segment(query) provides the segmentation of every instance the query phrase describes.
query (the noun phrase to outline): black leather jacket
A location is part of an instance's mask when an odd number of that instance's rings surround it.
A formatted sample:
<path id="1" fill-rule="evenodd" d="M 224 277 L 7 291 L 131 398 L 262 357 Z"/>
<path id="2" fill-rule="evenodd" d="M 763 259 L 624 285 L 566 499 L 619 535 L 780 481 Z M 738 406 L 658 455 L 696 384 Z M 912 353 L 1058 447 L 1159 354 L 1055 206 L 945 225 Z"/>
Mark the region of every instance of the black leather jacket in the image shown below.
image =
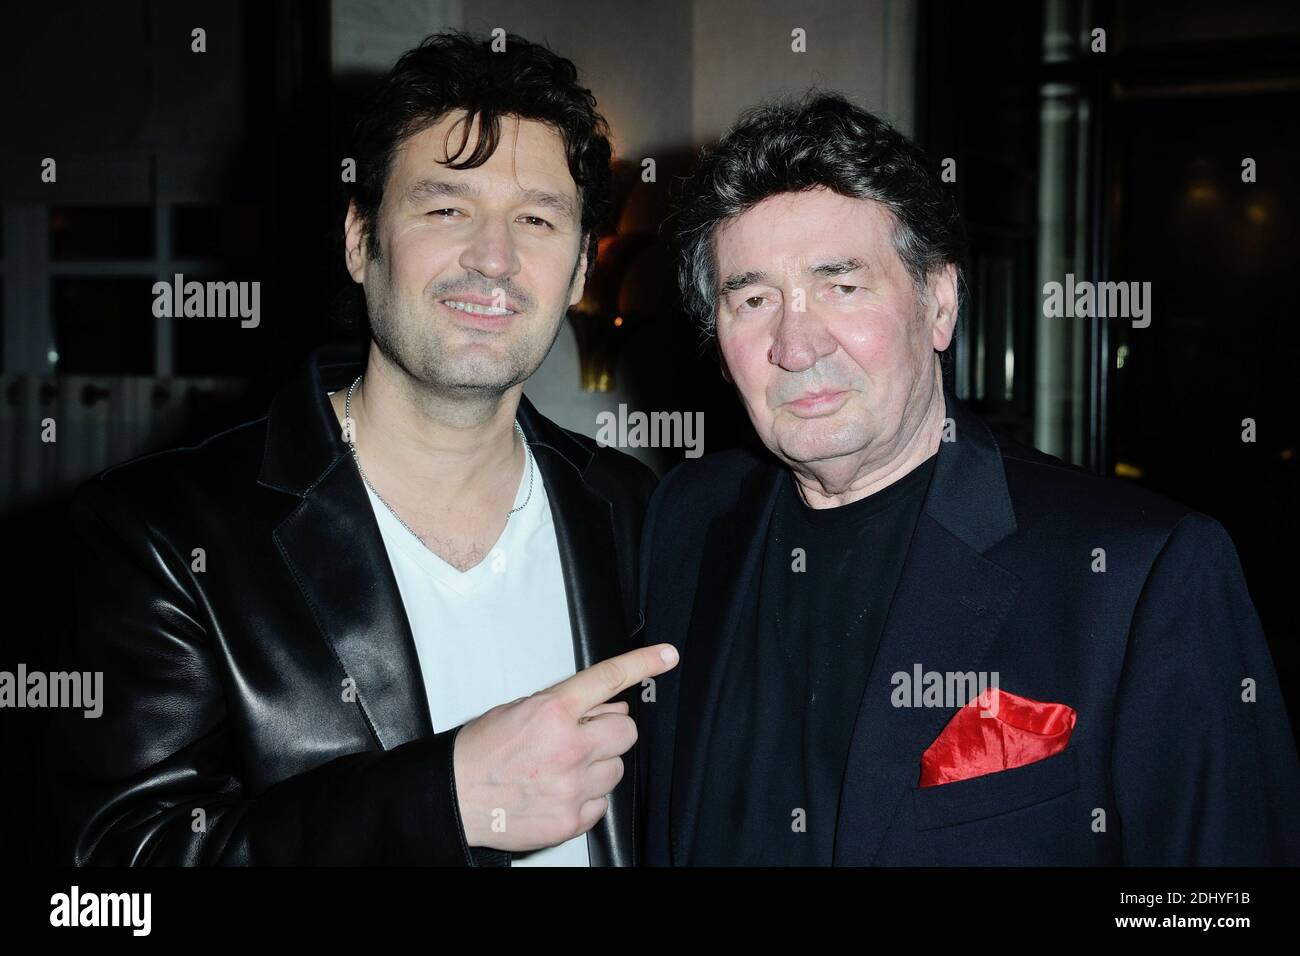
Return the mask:
<path id="1" fill-rule="evenodd" d="M 76 626 L 64 667 L 104 673 L 102 717 L 67 710 L 53 715 L 50 758 L 62 859 L 75 864 L 501 864 L 509 854 L 468 848 L 457 807 L 452 759 L 456 729 L 433 733 L 412 634 L 371 505 L 325 392 L 349 385 L 360 370 L 360 355 L 324 346 L 275 398 L 267 415 L 184 449 L 155 453 L 109 469 L 81 486 L 72 507 Z M 635 591 L 640 527 L 655 478 L 635 459 L 555 426 L 524 398 L 517 416 L 534 452 L 553 510 L 579 669 L 635 646 L 640 619 Z M 605 816 L 591 832 L 592 865 L 632 865 L 633 841 L 635 747 Z"/>

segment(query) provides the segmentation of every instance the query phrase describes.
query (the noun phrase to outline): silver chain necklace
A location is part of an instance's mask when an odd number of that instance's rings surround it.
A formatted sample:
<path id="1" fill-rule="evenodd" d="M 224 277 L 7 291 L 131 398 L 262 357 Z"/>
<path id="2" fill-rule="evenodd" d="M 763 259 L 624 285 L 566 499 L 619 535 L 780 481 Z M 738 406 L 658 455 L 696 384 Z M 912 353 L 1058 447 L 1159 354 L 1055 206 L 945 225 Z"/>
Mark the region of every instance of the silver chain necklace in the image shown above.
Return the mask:
<path id="1" fill-rule="evenodd" d="M 349 439 L 348 443 L 354 462 L 364 482 L 396 519 L 411 535 L 419 540 L 424 541 L 401 517 L 379 493 L 367 477 L 360 464 L 354 440 Z M 514 427 L 524 447 L 529 478 L 527 494 L 523 503 L 507 512 L 507 521 L 515 513 L 524 509 L 530 501 L 533 489 L 533 459 L 530 446 L 517 420 L 515 420 Z M 360 374 L 349 388 L 345 401 L 345 423 L 350 422 L 350 402 L 355 389 L 362 379 Z"/>

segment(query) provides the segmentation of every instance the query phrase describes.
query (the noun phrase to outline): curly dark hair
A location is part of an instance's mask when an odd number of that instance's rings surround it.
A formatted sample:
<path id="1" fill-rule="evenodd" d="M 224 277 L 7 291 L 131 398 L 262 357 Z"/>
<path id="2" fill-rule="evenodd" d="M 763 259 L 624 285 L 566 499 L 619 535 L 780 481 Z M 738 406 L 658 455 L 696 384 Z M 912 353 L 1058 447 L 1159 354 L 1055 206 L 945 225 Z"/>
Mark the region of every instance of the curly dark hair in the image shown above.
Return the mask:
<path id="1" fill-rule="evenodd" d="M 963 288 L 966 236 L 954 199 L 944 187 L 923 151 L 889 124 L 838 95 L 814 90 L 799 98 L 760 105 L 745 112 L 715 147 L 705 151 L 682 191 L 678 235 L 680 247 L 679 278 L 685 309 L 710 339 L 716 331 L 717 279 L 712 240 L 718 226 L 774 195 L 823 187 L 850 198 L 877 200 L 891 213 L 894 221 L 893 244 L 919 293 L 934 270 L 950 263 L 957 267 L 959 288 Z M 940 358 L 950 373 L 952 347 Z"/>
<path id="2" fill-rule="evenodd" d="M 502 115 L 545 122 L 559 133 L 565 148 L 569 170 L 577 186 L 581 204 L 581 225 L 588 254 L 587 276 L 594 265 L 596 236 L 609 213 L 611 180 L 609 131 L 590 90 L 580 85 L 575 64 L 544 46 L 510 33 L 504 36 L 504 50 L 494 51 L 493 42 L 458 30 L 432 34 L 400 57 L 362 105 L 352 135 L 351 155 L 356 159 L 357 180 L 346 189 L 347 197 L 354 202 L 365 233 L 369 258 L 381 259 L 376 225 L 384 190 L 396 153 L 403 142 L 457 109 L 467 113 L 458 142 L 449 144 L 449 168 L 466 169 L 480 166 L 494 153 L 499 141 Z M 468 142 L 473 120 L 479 121 L 478 138 Z"/>

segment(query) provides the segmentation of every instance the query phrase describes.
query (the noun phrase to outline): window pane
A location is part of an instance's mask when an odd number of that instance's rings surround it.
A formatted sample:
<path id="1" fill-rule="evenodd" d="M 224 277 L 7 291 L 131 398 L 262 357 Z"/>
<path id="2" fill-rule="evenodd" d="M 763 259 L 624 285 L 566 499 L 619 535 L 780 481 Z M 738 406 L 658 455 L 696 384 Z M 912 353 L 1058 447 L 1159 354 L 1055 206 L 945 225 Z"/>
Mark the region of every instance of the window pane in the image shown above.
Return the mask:
<path id="1" fill-rule="evenodd" d="M 265 230 L 261 207 L 244 204 L 229 204 L 218 206 L 176 205 L 172 211 L 173 257 L 178 258 L 200 258 L 233 259 L 256 257 L 262 253 Z"/>
<path id="2" fill-rule="evenodd" d="M 112 207 L 108 206 L 66 207 L 50 208 L 50 255 L 52 259 L 153 259 L 155 245 L 153 208 L 149 206 Z"/>
<path id="3" fill-rule="evenodd" d="M 52 281 L 51 296 L 58 374 L 153 374 L 155 367 L 154 351 L 153 280 L 147 277 L 59 277 Z"/>

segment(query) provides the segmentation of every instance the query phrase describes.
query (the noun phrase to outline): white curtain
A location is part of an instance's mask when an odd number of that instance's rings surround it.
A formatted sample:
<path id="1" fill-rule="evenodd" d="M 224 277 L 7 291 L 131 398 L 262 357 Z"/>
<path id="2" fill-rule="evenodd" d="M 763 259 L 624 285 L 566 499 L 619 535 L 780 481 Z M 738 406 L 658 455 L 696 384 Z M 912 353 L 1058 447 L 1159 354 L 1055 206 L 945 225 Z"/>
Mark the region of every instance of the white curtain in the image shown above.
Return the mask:
<path id="1" fill-rule="evenodd" d="M 224 394 L 236 394 L 243 384 L 221 379 L 157 379 L 149 377 L 77 376 L 49 377 L 19 375 L 0 378 L 0 511 L 10 511 L 30 501 L 69 490 L 98 471 L 159 447 L 160 438 L 182 428 L 194 397 L 219 397 Z M 52 430 L 42 423 L 52 419 Z M 42 440 L 48 430 L 51 441 Z"/>

